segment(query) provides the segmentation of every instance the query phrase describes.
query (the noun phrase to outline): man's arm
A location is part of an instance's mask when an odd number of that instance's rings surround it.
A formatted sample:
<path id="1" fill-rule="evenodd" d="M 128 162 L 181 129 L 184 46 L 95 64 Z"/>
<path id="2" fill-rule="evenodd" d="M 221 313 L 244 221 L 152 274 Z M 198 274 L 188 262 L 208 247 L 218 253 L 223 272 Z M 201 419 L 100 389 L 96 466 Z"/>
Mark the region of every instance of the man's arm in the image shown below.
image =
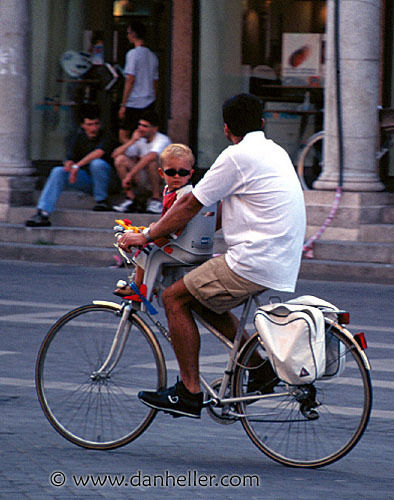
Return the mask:
<path id="1" fill-rule="evenodd" d="M 151 239 L 154 240 L 176 232 L 183 227 L 200 211 L 203 206 L 191 192 L 181 197 L 158 222 L 151 226 L 150 235 Z M 126 233 L 121 236 L 118 242 L 120 248 L 130 252 L 132 247 L 145 245 L 146 241 L 146 237 L 141 233 Z"/>
<path id="2" fill-rule="evenodd" d="M 219 204 L 217 212 L 216 227 L 216 231 L 220 230 L 222 226 L 222 200 Z"/>
<path id="3" fill-rule="evenodd" d="M 124 154 L 127 150 L 130 147 L 138 141 L 141 137 L 141 133 L 137 128 L 133 133 L 131 138 L 126 142 L 120 146 L 115 149 L 112 153 L 112 158 L 116 158 L 116 157 Z"/>
<path id="4" fill-rule="evenodd" d="M 124 119 L 126 110 L 126 105 L 128 98 L 132 91 L 134 84 L 135 80 L 135 76 L 130 74 L 126 76 L 123 93 L 120 110 L 119 111 L 119 117 L 120 119 Z"/>
<path id="5" fill-rule="evenodd" d="M 66 161 L 64 165 L 64 169 L 70 172 L 69 176 L 69 180 L 70 184 L 74 184 L 76 182 L 79 168 L 88 164 L 95 159 L 98 159 L 105 155 L 105 151 L 102 149 L 95 149 L 80 160 L 74 163 L 74 161 L 70 160 Z"/>
<path id="6" fill-rule="evenodd" d="M 78 166 L 78 167 L 82 167 L 89 164 L 89 163 L 95 159 L 99 159 L 103 157 L 105 155 L 105 151 L 102 149 L 98 148 L 89 153 L 84 157 L 74 164 Z"/>

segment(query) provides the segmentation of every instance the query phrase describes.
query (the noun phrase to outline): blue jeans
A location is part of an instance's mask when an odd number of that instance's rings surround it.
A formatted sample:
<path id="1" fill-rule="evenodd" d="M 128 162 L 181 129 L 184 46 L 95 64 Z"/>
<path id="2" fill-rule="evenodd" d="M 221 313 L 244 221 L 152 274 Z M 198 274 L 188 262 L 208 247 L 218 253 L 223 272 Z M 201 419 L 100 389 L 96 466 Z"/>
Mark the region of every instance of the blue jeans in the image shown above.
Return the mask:
<path id="1" fill-rule="evenodd" d="M 69 172 L 65 171 L 63 166 L 54 167 L 51 172 L 41 194 L 37 204 L 37 208 L 49 213 L 53 212 L 58 199 L 63 190 L 68 189 L 75 189 L 92 195 L 97 202 L 106 200 L 108 196 L 108 189 L 111 172 L 111 166 L 105 161 L 101 159 L 96 159 L 91 161 L 88 167 L 89 172 L 83 169 L 79 169 L 76 182 L 73 184 L 68 183 Z"/>

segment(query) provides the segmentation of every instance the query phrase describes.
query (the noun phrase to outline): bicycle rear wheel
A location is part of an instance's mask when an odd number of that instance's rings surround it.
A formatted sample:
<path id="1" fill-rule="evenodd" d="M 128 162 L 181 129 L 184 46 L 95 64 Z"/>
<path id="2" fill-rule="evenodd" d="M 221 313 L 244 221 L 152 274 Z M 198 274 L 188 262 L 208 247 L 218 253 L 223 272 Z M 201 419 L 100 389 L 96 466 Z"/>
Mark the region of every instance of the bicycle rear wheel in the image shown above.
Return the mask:
<path id="1" fill-rule="evenodd" d="M 246 432 L 257 447 L 270 458 L 285 465 L 297 467 L 318 467 L 327 465 L 341 458 L 353 448 L 361 437 L 367 426 L 372 406 L 372 390 L 369 371 L 354 343 L 341 331 L 340 327 L 326 324 L 327 371 L 333 376 L 320 378 L 313 384 L 305 386 L 289 386 L 282 382 L 278 384 L 273 395 L 257 401 L 238 404 L 238 412 L 244 416 L 241 421 Z M 252 356 L 267 357 L 262 343 L 257 334 L 248 341 L 241 353 L 236 371 L 234 375 L 235 396 L 246 396 L 247 386 Z M 309 412 L 305 410 L 305 396 L 317 404 Z"/>
<path id="2" fill-rule="evenodd" d="M 41 345 L 36 365 L 36 387 L 40 403 L 45 414 L 51 424 L 60 434 L 73 443 L 86 448 L 99 449 L 112 449 L 125 445 L 138 437 L 151 423 L 156 413 L 139 402 L 137 395 L 140 389 L 157 390 L 166 386 L 166 372 L 164 358 L 159 344 L 148 326 L 136 315 L 132 315 L 130 333 L 119 362 L 111 372 L 95 375 L 108 356 L 120 319 L 120 307 L 116 304 L 93 304 L 80 307 L 68 313 L 56 322 L 49 331 Z"/>

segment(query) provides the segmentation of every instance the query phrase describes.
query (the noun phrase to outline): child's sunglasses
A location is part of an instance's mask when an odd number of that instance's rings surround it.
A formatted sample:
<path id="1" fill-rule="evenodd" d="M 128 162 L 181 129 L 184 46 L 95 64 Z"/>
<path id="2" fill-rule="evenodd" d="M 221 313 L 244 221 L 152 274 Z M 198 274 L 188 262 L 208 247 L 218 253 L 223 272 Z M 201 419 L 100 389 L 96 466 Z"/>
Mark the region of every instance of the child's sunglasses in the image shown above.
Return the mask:
<path id="1" fill-rule="evenodd" d="M 169 168 L 169 169 L 164 170 L 164 174 L 168 176 L 173 177 L 177 174 L 182 177 L 185 177 L 191 174 L 191 171 L 186 169 L 181 169 L 177 170 L 173 168 Z"/>

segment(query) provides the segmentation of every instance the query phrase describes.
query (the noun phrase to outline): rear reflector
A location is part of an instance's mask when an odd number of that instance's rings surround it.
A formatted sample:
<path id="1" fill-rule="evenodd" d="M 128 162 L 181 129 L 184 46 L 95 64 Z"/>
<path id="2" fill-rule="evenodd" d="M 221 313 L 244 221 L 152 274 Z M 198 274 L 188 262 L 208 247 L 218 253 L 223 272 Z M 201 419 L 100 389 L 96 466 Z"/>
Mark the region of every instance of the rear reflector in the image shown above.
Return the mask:
<path id="1" fill-rule="evenodd" d="M 367 349 L 367 343 L 365 335 L 363 332 L 362 332 L 355 334 L 354 337 L 358 344 L 361 348 L 363 350 Z"/>
<path id="2" fill-rule="evenodd" d="M 338 323 L 343 324 L 349 324 L 350 322 L 350 316 L 349 312 L 342 312 L 338 313 Z"/>

